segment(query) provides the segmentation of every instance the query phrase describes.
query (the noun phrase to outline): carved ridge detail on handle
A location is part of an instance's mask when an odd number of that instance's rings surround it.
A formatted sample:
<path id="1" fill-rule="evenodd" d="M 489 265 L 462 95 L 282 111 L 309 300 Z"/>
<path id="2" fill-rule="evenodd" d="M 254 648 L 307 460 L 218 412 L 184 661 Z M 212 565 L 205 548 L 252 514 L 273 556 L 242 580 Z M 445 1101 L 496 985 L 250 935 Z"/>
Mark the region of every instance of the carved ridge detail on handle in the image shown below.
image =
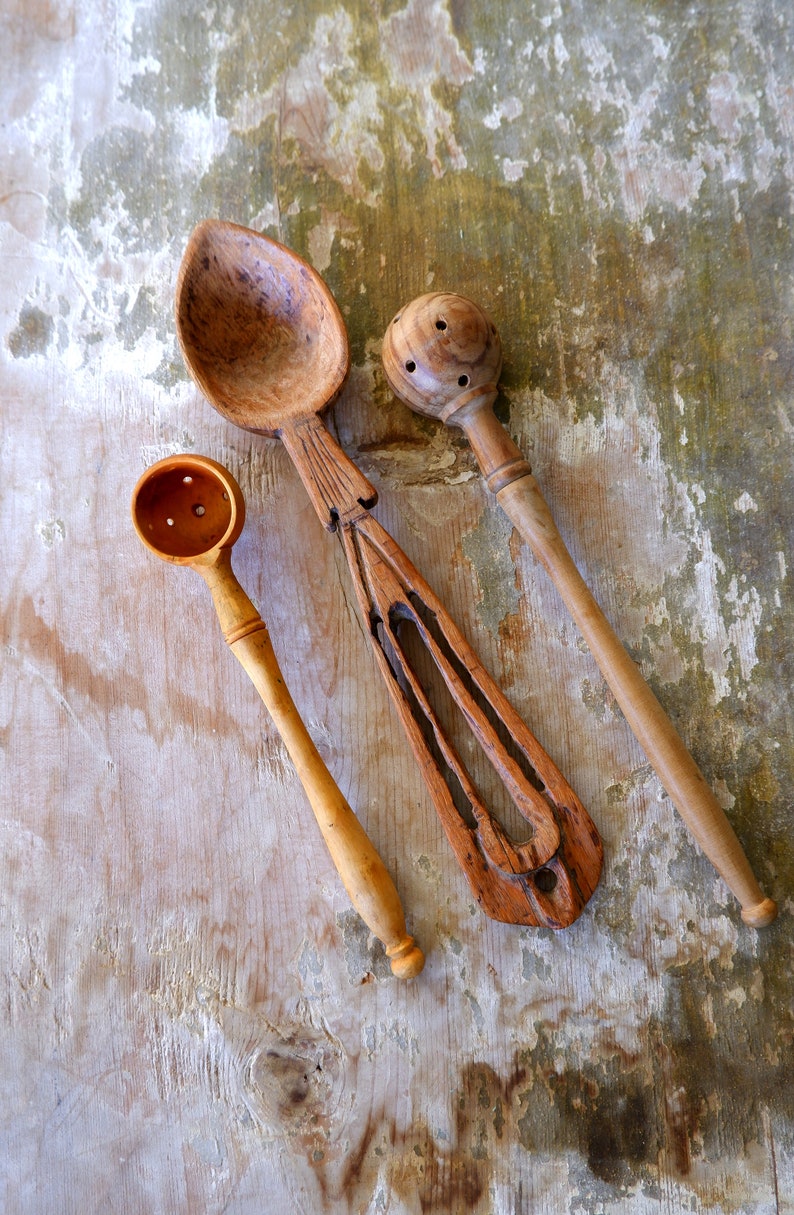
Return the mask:
<path id="1" fill-rule="evenodd" d="M 334 531 L 339 523 L 345 525 L 360 517 L 377 502 L 377 490 L 349 458 L 318 416 L 299 420 L 280 431 L 280 436 L 303 482 L 318 516 L 327 530 Z"/>
<path id="2" fill-rule="evenodd" d="M 493 470 L 486 479 L 487 487 L 495 494 L 514 481 L 531 474 L 531 465 L 522 457 L 508 460 Z"/>
<path id="3" fill-rule="evenodd" d="M 267 631 L 267 627 L 261 617 L 257 617 L 248 621 L 241 622 L 238 626 L 224 633 L 225 640 L 229 646 L 233 646 L 237 642 L 250 635 L 260 630 Z"/>

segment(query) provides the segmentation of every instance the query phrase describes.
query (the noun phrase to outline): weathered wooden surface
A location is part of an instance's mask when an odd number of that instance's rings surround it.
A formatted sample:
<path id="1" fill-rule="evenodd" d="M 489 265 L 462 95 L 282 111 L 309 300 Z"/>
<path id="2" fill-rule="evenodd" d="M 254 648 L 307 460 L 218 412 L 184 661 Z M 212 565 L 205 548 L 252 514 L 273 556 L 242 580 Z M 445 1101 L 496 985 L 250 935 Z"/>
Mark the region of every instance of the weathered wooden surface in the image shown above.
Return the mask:
<path id="1" fill-rule="evenodd" d="M 512 0 L 489 7 L 430 0 L 271 5 L 10 0 L 2 9 L 0 184 L 0 507 L 3 525 L 2 808 L 2 1204 L 5 1211 L 454 1212 L 774 1212 L 794 1210 L 790 898 L 793 454 L 791 213 L 794 187 L 794 19 L 785 0 L 704 4 Z M 192 226 L 207 214 L 258 227 L 294 247 L 328 278 L 349 325 L 355 369 L 331 418 L 342 444 L 382 493 L 377 514 L 422 571 L 579 793 L 605 839 L 605 874 L 583 917 L 562 935 L 491 923 L 474 909 L 369 656 L 338 541 L 323 532 L 282 448 L 225 424 L 190 385 L 176 348 L 172 311 L 176 269 Z M 463 439 L 395 403 L 380 372 L 379 338 L 399 304 L 431 288 L 475 296 L 498 321 L 506 356 L 499 413 L 530 460 L 574 556 L 711 781 L 781 918 L 757 935 L 670 809 L 546 578 L 488 497 Z M 224 461 L 244 487 L 250 519 L 234 553 L 239 576 L 268 621 L 284 676 L 330 768 L 390 868 L 429 963 L 419 980 L 401 985 L 349 906 L 276 733 L 220 637 L 201 581 L 144 553 L 128 520 L 129 493 L 148 462 L 187 449 Z"/>

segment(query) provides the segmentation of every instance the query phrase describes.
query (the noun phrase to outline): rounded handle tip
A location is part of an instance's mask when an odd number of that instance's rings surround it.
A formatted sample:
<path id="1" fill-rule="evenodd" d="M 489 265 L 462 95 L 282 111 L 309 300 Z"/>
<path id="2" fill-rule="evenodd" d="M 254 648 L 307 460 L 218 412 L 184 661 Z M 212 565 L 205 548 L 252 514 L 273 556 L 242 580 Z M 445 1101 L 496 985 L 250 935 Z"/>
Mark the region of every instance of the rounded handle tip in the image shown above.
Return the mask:
<path id="1" fill-rule="evenodd" d="M 387 949 L 387 955 L 390 960 L 392 971 L 396 977 L 403 979 L 415 978 L 423 969 L 425 964 L 425 957 L 422 951 L 411 936 L 407 936 L 399 944 Z"/>
<path id="2" fill-rule="evenodd" d="M 769 925 L 776 919 L 778 910 L 775 901 L 769 898 L 764 898 L 761 902 L 750 907 L 743 908 L 741 914 L 743 921 L 752 927 L 759 928 Z"/>

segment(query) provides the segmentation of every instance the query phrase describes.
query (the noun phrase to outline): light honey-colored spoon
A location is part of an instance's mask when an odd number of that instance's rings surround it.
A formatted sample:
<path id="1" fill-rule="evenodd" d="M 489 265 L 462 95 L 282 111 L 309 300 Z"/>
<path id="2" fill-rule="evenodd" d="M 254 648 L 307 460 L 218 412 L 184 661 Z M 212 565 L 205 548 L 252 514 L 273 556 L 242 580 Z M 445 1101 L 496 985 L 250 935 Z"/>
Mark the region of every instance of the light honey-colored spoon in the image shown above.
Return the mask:
<path id="1" fill-rule="evenodd" d="M 457 294 L 433 293 L 419 297 L 396 314 L 384 338 L 381 360 L 393 392 L 415 411 L 463 429 L 492 492 L 551 577 L 591 651 L 624 714 L 671 799 L 700 846 L 741 904 L 743 920 L 757 928 L 771 923 L 777 914 L 776 903 L 762 893 L 736 834 L 663 708 L 617 637 L 582 578 L 561 537 L 528 463 L 493 413 L 502 361 L 501 343 L 493 321 L 477 304 Z"/>
<path id="2" fill-rule="evenodd" d="M 236 481 L 222 465 L 203 456 L 183 455 L 166 458 L 150 467 L 137 482 L 132 499 L 132 518 L 140 540 L 162 560 L 196 569 L 209 587 L 226 642 L 249 675 L 273 719 L 295 767 L 332 858 L 355 909 L 374 934 L 383 942 L 395 976 L 411 979 L 423 969 L 424 955 L 407 932 L 401 901 L 386 867 L 324 764 L 296 708 L 277 663 L 266 625 L 234 575 L 231 563 L 231 549 L 243 529 L 245 513 L 244 499 Z"/>
<path id="3" fill-rule="evenodd" d="M 364 625 L 377 663 L 407 735 L 452 848 L 483 911 L 504 922 L 562 928 L 580 915 L 597 884 L 602 864 L 602 846 L 595 827 L 571 787 L 494 682 L 426 582 L 385 529 L 368 512 L 378 499 L 374 488 L 329 433 L 319 416 L 339 394 L 349 370 L 349 349 L 344 322 L 329 289 L 314 269 L 293 251 L 252 230 L 210 219 L 195 228 L 182 259 L 176 293 L 177 332 L 186 364 L 200 388 L 221 415 L 244 429 L 282 439 L 324 526 L 341 538 Z M 409 642 L 415 636 L 444 682 L 445 690 L 527 825 L 528 838 L 516 842 L 489 811 L 440 719 L 427 688 L 412 664 Z"/>

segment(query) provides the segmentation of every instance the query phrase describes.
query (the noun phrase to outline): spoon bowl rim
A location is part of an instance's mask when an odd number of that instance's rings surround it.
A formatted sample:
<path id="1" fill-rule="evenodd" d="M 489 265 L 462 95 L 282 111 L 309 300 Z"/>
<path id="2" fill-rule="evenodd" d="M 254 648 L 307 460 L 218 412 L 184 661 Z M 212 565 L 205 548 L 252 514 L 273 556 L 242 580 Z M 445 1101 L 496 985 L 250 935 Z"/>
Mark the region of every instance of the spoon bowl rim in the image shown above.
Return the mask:
<path id="1" fill-rule="evenodd" d="M 190 374 L 211 405 L 228 420 L 247 430 L 276 437 L 289 427 L 323 413 L 338 398 L 349 376 L 351 360 L 348 335 L 342 314 L 327 283 L 302 255 L 268 235 L 229 221 L 211 218 L 203 220 L 192 231 L 180 264 L 175 295 L 176 332 L 180 349 Z M 257 357 L 230 361 L 229 368 L 221 368 L 223 353 L 199 346 L 190 318 L 214 268 L 208 263 L 213 250 L 225 250 L 224 266 L 229 267 L 229 246 L 240 254 L 237 264 L 240 276 L 239 299 L 253 299 L 253 291 L 243 283 L 246 270 L 255 265 L 272 267 L 275 274 L 281 276 L 282 300 L 294 289 L 301 293 L 299 303 L 316 311 L 320 326 L 300 334 L 296 318 L 299 314 L 295 304 L 282 332 L 292 331 L 291 350 L 306 356 L 302 366 L 293 360 L 289 366 L 289 400 L 278 398 L 279 379 L 268 368 L 268 358 L 261 356 L 266 344 L 266 321 L 275 314 L 262 309 L 263 323 Z M 263 373 L 255 391 L 241 391 L 241 368 L 248 375 L 255 364 Z M 250 306 L 250 315 L 255 323 L 255 308 Z"/>
<path id="2" fill-rule="evenodd" d="M 139 478 L 134 488 L 131 503 L 131 512 L 134 528 L 143 545 L 161 559 L 179 565 L 212 564 L 218 559 L 223 550 L 230 549 L 239 537 L 245 523 L 245 504 L 241 489 L 232 474 L 221 464 L 209 457 L 186 453 L 166 457 L 149 466 Z M 158 482 L 162 485 L 169 476 L 176 473 L 184 480 L 198 476 L 217 484 L 228 500 L 228 521 L 222 533 L 204 548 L 189 553 L 168 551 L 152 538 L 151 512 L 155 501 Z M 176 530 L 175 537 L 184 534 Z"/>

